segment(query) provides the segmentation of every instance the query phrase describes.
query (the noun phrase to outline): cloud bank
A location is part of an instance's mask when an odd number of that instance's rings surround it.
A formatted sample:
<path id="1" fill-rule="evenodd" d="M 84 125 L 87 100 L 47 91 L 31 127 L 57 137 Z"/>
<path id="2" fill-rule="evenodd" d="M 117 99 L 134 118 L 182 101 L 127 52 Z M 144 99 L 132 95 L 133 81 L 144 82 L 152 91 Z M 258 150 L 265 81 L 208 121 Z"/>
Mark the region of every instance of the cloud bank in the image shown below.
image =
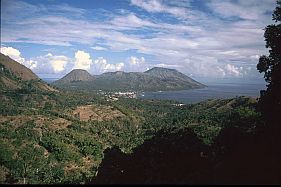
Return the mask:
<path id="1" fill-rule="evenodd" d="M 113 64 L 108 63 L 104 57 L 99 57 L 95 59 L 92 58 L 89 53 L 81 50 L 76 51 L 72 59 L 62 55 L 53 55 L 52 53 L 48 53 L 45 55 L 34 57 L 28 60 L 22 57 L 21 58 L 21 53 L 19 50 L 12 47 L 1 47 L 1 53 L 8 56 L 18 62 L 24 65 L 29 68 L 37 74 L 57 74 L 64 75 L 70 71 L 74 69 L 83 69 L 88 71 L 92 74 L 100 74 L 105 72 L 114 71 L 123 71 L 125 67 L 124 62 Z M 145 59 L 142 57 L 140 60 L 135 57 L 134 58 L 135 61 L 140 62 Z M 139 68 L 132 68 L 137 70 Z M 136 63 L 132 65 L 137 65 Z"/>
<path id="2" fill-rule="evenodd" d="M 51 68 L 53 73 L 61 73 L 74 67 L 88 70 L 98 74 L 105 71 L 124 70 L 132 71 L 139 70 L 145 70 L 154 66 L 173 67 L 189 75 L 211 77 L 243 77 L 254 76 L 258 74 L 255 68 L 258 56 L 266 53 L 263 35 L 263 28 L 271 22 L 271 13 L 275 6 L 275 0 L 247 1 L 239 0 L 235 1 L 231 0 L 222 1 L 214 0 L 202 1 L 200 6 L 195 1 L 187 0 L 174 1 L 158 0 L 131 0 L 122 10 L 115 10 L 95 9 L 95 11 L 73 7 L 67 4 L 57 5 L 33 4 L 23 1 L 11 1 L 3 0 L 0 4 L 4 7 L 2 13 L 1 40 L 5 45 L 27 43 L 37 45 L 58 46 L 67 48 L 71 47 L 76 49 L 75 58 L 52 53 L 51 57 L 41 56 L 48 61 L 52 61 Z M 125 54 L 123 61 L 107 62 L 106 57 L 98 55 L 93 60 L 90 55 L 100 51 L 107 52 L 108 56 L 118 54 Z M 10 51 L 19 62 L 23 63 L 24 59 L 17 51 Z M 31 63 L 34 69 L 39 57 L 35 57 L 25 64 Z M 79 47 L 83 45 L 83 50 Z"/>

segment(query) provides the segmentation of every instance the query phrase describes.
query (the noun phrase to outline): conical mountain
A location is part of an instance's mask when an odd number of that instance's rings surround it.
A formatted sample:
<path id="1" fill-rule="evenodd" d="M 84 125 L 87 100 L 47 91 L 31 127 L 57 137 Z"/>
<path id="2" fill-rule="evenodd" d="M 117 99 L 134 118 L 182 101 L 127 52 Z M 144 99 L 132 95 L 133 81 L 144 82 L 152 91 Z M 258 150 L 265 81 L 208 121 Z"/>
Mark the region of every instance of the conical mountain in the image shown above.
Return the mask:
<path id="1" fill-rule="evenodd" d="M 55 85 L 65 84 L 78 82 L 83 81 L 91 81 L 95 78 L 92 75 L 85 70 L 81 69 L 74 69 L 62 78 L 58 80 L 53 83 Z"/>

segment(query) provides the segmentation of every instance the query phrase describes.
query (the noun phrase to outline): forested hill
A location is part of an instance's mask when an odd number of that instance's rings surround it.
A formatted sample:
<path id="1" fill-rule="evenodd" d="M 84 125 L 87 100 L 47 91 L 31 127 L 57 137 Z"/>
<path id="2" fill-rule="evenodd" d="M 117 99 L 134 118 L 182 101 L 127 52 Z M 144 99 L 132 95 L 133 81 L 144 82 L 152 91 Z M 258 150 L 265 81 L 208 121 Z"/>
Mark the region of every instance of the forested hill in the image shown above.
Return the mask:
<path id="1" fill-rule="evenodd" d="M 178 70 L 163 68 L 152 68 L 152 69 L 143 73 L 139 72 L 123 72 L 121 71 L 104 73 L 98 76 L 95 76 L 95 79 L 89 80 L 76 81 L 68 82 L 64 81 L 68 75 L 57 81 L 53 83 L 55 86 L 67 89 L 75 89 L 98 90 L 115 91 L 113 90 L 129 91 L 127 90 L 138 91 L 148 91 L 181 90 L 199 88 L 205 87 L 204 85 L 177 71 Z"/>

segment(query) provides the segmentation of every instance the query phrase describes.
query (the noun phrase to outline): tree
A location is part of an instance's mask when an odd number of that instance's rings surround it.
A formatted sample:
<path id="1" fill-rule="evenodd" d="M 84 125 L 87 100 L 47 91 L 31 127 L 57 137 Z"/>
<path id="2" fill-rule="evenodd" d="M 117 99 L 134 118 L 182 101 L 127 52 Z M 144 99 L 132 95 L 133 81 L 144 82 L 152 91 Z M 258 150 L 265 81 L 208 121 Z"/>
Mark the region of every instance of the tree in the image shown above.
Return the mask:
<path id="1" fill-rule="evenodd" d="M 280 129 L 280 123 L 281 121 L 279 116 L 281 113 L 281 66 L 281 23 L 280 25 L 281 19 L 281 0 L 277 0 L 277 6 L 272 15 L 272 18 L 275 22 L 275 24 L 268 25 L 265 29 L 264 35 L 266 43 L 266 48 L 269 48 L 269 56 L 263 55 L 259 58 L 259 63 L 257 64 L 257 68 L 260 73 L 264 73 L 264 78 L 267 83 L 267 89 L 261 91 L 259 102 L 259 108 L 265 119 L 274 129 L 277 128 L 277 130 Z"/>

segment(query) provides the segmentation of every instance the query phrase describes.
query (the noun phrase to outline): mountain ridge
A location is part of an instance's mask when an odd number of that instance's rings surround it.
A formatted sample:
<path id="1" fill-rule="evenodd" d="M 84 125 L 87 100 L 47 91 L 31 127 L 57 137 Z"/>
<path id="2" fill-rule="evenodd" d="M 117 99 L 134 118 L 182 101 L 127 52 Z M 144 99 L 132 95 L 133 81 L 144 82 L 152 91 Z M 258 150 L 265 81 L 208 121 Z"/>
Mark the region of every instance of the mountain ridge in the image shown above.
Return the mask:
<path id="1" fill-rule="evenodd" d="M 159 67 L 155 67 L 145 72 L 125 72 L 123 71 L 107 72 L 100 75 L 95 75 L 94 77 L 85 70 L 77 70 L 83 75 L 89 77 L 89 78 L 76 77 L 75 81 L 70 81 L 69 75 L 72 71 L 62 78 L 52 83 L 54 85 L 61 88 L 68 89 L 78 89 L 76 88 L 91 90 L 118 90 L 151 91 L 157 91 L 182 90 L 189 89 L 202 88 L 206 86 L 196 81 L 184 74 L 174 69 L 171 69 Z"/>

